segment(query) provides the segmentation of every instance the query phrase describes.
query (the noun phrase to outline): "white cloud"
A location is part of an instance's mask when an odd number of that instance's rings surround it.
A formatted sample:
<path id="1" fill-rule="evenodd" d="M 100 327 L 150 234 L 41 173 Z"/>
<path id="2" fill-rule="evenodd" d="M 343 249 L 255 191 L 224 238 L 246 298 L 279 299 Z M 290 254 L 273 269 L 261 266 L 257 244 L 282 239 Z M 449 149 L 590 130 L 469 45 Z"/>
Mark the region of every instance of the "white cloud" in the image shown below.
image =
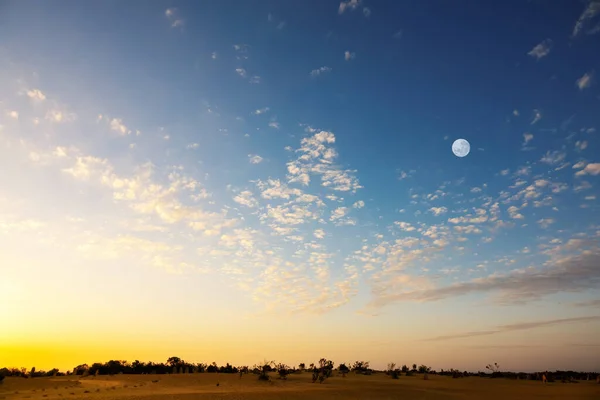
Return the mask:
<path id="1" fill-rule="evenodd" d="M 219 57 L 218 56 L 217 52 L 212 52 L 211 57 L 211 59 L 215 60 Z"/>
<path id="2" fill-rule="evenodd" d="M 249 83 L 254 84 L 259 84 L 261 81 L 261 77 L 256 75 L 254 76 L 253 76 L 249 79 Z"/>
<path id="3" fill-rule="evenodd" d="M 18 111 L 12 110 L 7 112 L 6 114 L 10 117 L 14 119 L 19 119 L 19 115 Z"/>
<path id="4" fill-rule="evenodd" d="M 183 19 L 179 18 L 180 13 L 178 9 L 176 8 L 169 8 L 165 11 L 165 15 L 171 24 L 171 27 L 175 28 L 179 27 L 183 27 L 185 23 Z"/>
<path id="5" fill-rule="evenodd" d="M 279 129 L 280 127 L 280 126 L 279 122 L 275 121 L 270 121 L 268 125 L 270 127 L 275 129 Z"/>
<path id="6" fill-rule="evenodd" d="M 311 77 L 316 77 L 324 73 L 329 72 L 332 70 L 330 67 L 324 66 L 317 69 L 312 70 L 310 74 Z"/>
<path id="7" fill-rule="evenodd" d="M 586 149 L 588 145 L 588 142 L 584 140 L 582 141 L 576 141 L 575 146 L 577 150 L 581 151 Z"/>
<path id="8" fill-rule="evenodd" d="M 575 174 L 576 176 L 589 175 L 600 175 L 600 163 L 590 163 L 585 166 L 585 168 L 579 171 Z"/>
<path id="9" fill-rule="evenodd" d="M 270 109 L 269 107 L 265 107 L 261 109 L 256 109 L 256 110 L 251 113 L 255 115 L 260 115 L 265 113 L 269 111 Z"/>
<path id="10" fill-rule="evenodd" d="M 577 78 L 576 84 L 580 90 L 582 90 L 588 88 L 592 85 L 593 81 L 593 72 L 588 72 L 583 75 L 583 76 L 578 79 Z"/>
<path id="11" fill-rule="evenodd" d="M 245 206 L 250 208 L 254 208 L 258 206 L 258 202 L 250 191 L 243 191 L 234 197 L 234 201 Z"/>
<path id="12" fill-rule="evenodd" d="M 352 11 L 356 9 L 360 4 L 362 0 L 348 0 L 344 1 L 341 1 L 339 5 L 338 12 L 340 14 L 344 13 L 346 9 L 352 10 Z"/>
<path id="13" fill-rule="evenodd" d="M 357 55 L 353 52 L 347 51 L 346 50 L 344 54 L 344 58 L 347 62 L 348 61 L 355 58 L 356 56 Z"/>
<path id="14" fill-rule="evenodd" d="M 355 208 L 359 209 L 364 207 L 365 205 L 364 201 L 360 200 L 358 201 L 353 204 L 353 208 Z"/>
<path id="15" fill-rule="evenodd" d="M 528 55 L 537 58 L 538 60 L 546 56 L 550 53 L 553 43 L 551 39 L 546 39 L 539 43 L 538 45 L 534 46 L 532 50 L 528 52 Z"/>
<path id="16" fill-rule="evenodd" d="M 249 159 L 249 162 L 252 164 L 258 164 L 262 162 L 263 160 L 263 158 L 261 156 L 257 155 L 248 155 Z"/>
<path id="17" fill-rule="evenodd" d="M 323 239 L 325 236 L 325 231 L 322 229 L 318 229 L 313 232 L 314 237 L 318 238 L 319 239 Z"/>
<path id="18" fill-rule="evenodd" d="M 514 110 L 513 111 L 513 115 L 518 117 L 520 114 L 518 110 L 516 109 Z"/>
<path id="19" fill-rule="evenodd" d="M 524 133 L 523 135 L 524 139 L 523 146 L 526 146 L 534 137 L 534 135 L 530 133 Z"/>
<path id="20" fill-rule="evenodd" d="M 540 226 L 541 227 L 545 229 L 555 222 L 555 220 L 551 218 L 544 218 L 537 221 L 537 222 Z"/>
<path id="21" fill-rule="evenodd" d="M 545 155 L 539 160 L 542 162 L 551 165 L 555 165 L 561 163 L 566 157 L 566 153 L 559 151 L 547 151 Z"/>
<path id="22" fill-rule="evenodd" d="M 53 110 L 49 110 L 46 114 L 46 119 L 54 123 L 57 123 L 72 122 L 76 119 L 76 115 L 73 113 L 68 112 L 59 110 L 60 109 L 51 109 Z"/>
<path id="23" fill-rule="evenodd" d="M 197 143 L 191 143 L 186 146 L 187 149 L 195 149 L 199 148 L 199 144 Z"/>
<path id="24" fill-rule="evenodd" d="M 131 133 L 131 131 L 127 126 L 123 124 L 122 120 L 118 118 L 113 118 L 110 122 L 110 129 L 114 131 L 115 131 L 121 135 L 127 135 Z"/>
<path id="25" fill-rule="evenodd" d="M 572 37 L 575 37 L 580 34 L 586 24 L 597 15 L 600 13 L 600 1 L 596 0 L 591 0 L 588 4 L 586 8 L 580 16 L 575 25 L 572 33 Z"/>
<path id="26" fill-rule="evenodd" d="M 447 208 L 445 207 L 433 207 L 428 210 L 431 212 L 436 216 L 442 215 L 443 214 L 447 212 Z"/>
<path id="27" fill-rule="evenodd" d="M 532 125 L 536 123 L 541 120 L 542 116 L 541 112 L 537 109 L 534 109 L 533 114 L 534 114 L 533 117 L 531 124 Z"/>
<path id="28" fill-rule="evenodd" d="M 38 89 L 32 89 L 27 91 L 27 96 L 31 99 L 37 101 L 44 101 L 46 98 L 45 94 L 41 91 Z"/>
<path id="29" fill-rule="evenodd" d="M 235 71 L 238 75 L 244 78 L 247 76 L 247 73 L 245 69 L 241 68 L 237 68 Z"/>

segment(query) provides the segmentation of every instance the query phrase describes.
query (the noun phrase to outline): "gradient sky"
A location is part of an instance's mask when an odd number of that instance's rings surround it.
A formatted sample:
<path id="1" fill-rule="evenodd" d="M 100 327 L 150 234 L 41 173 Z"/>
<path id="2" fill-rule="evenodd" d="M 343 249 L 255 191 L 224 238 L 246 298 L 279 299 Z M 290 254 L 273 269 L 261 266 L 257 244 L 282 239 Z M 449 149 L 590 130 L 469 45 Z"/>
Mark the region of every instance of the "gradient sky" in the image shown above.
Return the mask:
<path id="1" fill-rule="evenodd" d="M 600 369 L 600 93 L 595 70 L 600 72 L 600 2 L 560 0 L 448 2 L 443 0 L 255 1 L 4 1 L 0 1 L 0 356 L 0 365 L 67 369 L 79 364 L 115 359 L 164 361 L 173 354 L 193 362 L 253 364 L 267 358 L 295 364 L 326 357 L 338 362 L 368 360 L 378 369 L 391 362 L 478 371 L 493 361 L 510 370 Z M 471 153 L 462 159 L 451 154 L 451 143 L 459 137 L 471 141 Z"/>

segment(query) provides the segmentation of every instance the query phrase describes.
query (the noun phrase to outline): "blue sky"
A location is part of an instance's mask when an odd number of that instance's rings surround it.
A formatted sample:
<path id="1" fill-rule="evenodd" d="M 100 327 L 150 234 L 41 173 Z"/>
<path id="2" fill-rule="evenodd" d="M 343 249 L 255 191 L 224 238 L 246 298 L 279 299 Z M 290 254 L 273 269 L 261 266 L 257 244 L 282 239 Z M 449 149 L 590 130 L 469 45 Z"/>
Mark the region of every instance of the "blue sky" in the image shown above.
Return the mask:
<path id="1" fill-rule="evenodd" d="M 6 266 L 5 300 L 20 298 L 5 338 L 13 340 L 46 319 L 63 318 L 46 336 L 62 338 L 78 318 L 77 307 L 63 314 L 38 305 L 48 295 L 66 303 L 84 297 L 98 309 L 88 328 L 130 320 L 160 338 L 161 322 L 193 327 L 214 324 L 226 335 L 227 329 L 245 329 L 260 337 L 264 329 L 286 331 L 317 322 L 332 330 L 362 326 L 345 347 L 334 350 L 345 359 L 368 338 L 382 346 L 400 335 L 406 342 L 427 340 L 427 350 L 401 350 L 440 367 L 453 367 L 456 354 L 466 355 L 460 368 L 477 368 L 501 357 L 513 368 L 599 368 L 597 354 L 600 216 L 598 203 L 600 171 L 598 72 L 600 68 L 600 3 L 596 1 L 471 2 L 465 7 L 445 1 L 347 1 L 299 2 L 259 1 L 140 2 L 2 2 L 0 21 L 0 206 L 1 264 Z M 204 349 L 216 358 L 236 357 L 253 362 L 268 356 L 295 358 L 312 353 L 300 344 L 296 353 L 269 355 L 268 343 L 248 354 Z M 539 334 L 561 345 L 561 350 L 549 359 L 535 343 Z M 453 155 L 450 144 L 459 137 L 470 141 L 471 153 L 462 159 Z M 384 366 L 389 352 L 364 354 Z M 160 311 L 158 319 L 138 315 L 146 306 Z M 526 345 L 528 360 L 513 361 Z M 116 340 L 122 332 L 102 331 Z"/>

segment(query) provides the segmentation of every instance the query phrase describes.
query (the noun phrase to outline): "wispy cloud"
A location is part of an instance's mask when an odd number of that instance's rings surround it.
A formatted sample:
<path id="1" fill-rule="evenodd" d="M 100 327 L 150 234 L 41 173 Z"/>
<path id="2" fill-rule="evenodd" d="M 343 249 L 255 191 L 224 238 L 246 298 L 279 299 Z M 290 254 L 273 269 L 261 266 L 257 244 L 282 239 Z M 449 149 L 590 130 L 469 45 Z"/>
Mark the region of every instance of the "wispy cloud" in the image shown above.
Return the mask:
<path id="1" fill-rule="evenodd" d="M 341 1 L 338 8 L 338 12 L 339 14 L 343 14 L 346 10 L 350 10 L 352 11 L 358 8 L 362 1 L 360 0 L 348 0 L 344 1 Z"/>
<path id="2" fill-rule="evenodd" d="M 600 1 L 596 0 L 592 0 L 588 3 L 586 8 L 580 16 L 575 25 L 572 33 L 572 37 L 575 37 L 579 35 L 587 24 L 600 13 Z"/>
<path id="3" fill-rule="evenodd" d="M 247 73 L 245 69 L 241 68 L 236 68 L 235 72 L 240 76 L 244 78 L 247 76 Z"/>
<path id="4" fill-rule="evenodd" d="M 578 239 L 572 239 L 564 246 L 573 250 L 577 249 L 581 253 L 564 256 L 559 256 L 545 266 L 540 268 L 531 267 L 502 274 L 496 273 L 484 278 L 480 278 L 451 285 L 434 288 L 426 288 L 393 293 L 378 293 L 374 300 L 368 305 L 371 307 L 379 307 L 393 302 L 404 301 L 430 302 L 475 293 L 497 293 L 496 301 L 501 304 L 522 304 L 540 299 L 545 296 L 561 292 L 575 292 L 600 288 L 600 270 L 596 267 L 600 261 L 600 250 L 588 242 Z M 586 252 L 580 251 L 589 246 L 590 250 Z M 561 282 L 560 286 L 555 285 L 557 281 Z"/>
<path id="5" fill-rule="evenodd" d="M 265 113 L 269 111 L 271 109 L 268 107 L 263 107 L 265 108 L 257 109 L 251 113 L 255 115 L 260 115 Z"/>
<path id="6" fill-rule="evenodd" d="M 592 85 L 593 81 L 593 75 L 594 75 L 593 71 L 586 73 L 576 81 L 576 84 L 580 90 L 582 90 L 588 88 Z"/>
<path id="7" fill-rule="evenodd" d="M 533 49 L 528 52 L 528 55 L 535 58 L 539 60 L 540 59 L 546 56 L 550 53 L 553 44 L 552 40 L 548 39 L 545 39 L 540 43 L 533 47 Z"/>
<path id="8" fill-rule="evenodd" d="M 565 318 L 559 319 L 519 323 L 503 325 L 499 325 L 492 329 L 484 331 L 473 331 L 450 335 L 439 336 L 423 340 L 425 341 L 437 341 L 484 336 L 499 334 L 509 332 L 527 330 L 557 325 L 579 323 L 592 323 L 600 321 L 600 316 L 587 316 L 585 317 Z"/>
<path id="9" fill-rule="evenodd" d="M 345 51 L 344 55 L 344 59 L 347 61 L 348 61 L 355 58 L 356 56 L 356 54 L 352 52 L 348 51 Z"/>
<path id="10" fill-rule="evenodd" d="M 180 13 L 178 9 L 176 8 L 169 8 L 165 11 L 165 15 L 173 28 L 182 28 L 185 24 L 184 20 L 180 17 Z"/>
<path id="11" fill-rule="evenodd" d="M 330 72 L 332 70 L 330 67 L 324 66 L 319 68 L 311 70 L 310 75 L 311 77 L 315 77 L 319 76 L 324 73 Z"/>
<path id="12" fill-rule="evenodd" d="M 531 123 L 531 125 L 533 125 L 540 121 L 542 118 L 542 114 L 540 110 L 536 109 L 534 109 L 533 112 L 533 117 Z"/>
<path id="13" fill-rule="evenodd" d="M 252 154 L 248 155 L 249 159 L 249 162 L 252 164 L 258 164 L 262 162 L 263 160 L 263 158 L 261 156 L 257 155 L 250 155 Z"/>

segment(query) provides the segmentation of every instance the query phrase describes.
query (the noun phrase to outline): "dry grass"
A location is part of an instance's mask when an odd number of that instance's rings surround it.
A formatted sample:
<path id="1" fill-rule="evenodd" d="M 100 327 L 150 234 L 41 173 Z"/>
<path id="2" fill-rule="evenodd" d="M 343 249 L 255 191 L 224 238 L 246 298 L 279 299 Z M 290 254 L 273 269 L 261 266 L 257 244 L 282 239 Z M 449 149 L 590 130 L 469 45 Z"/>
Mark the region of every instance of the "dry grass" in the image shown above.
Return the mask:
<path id="1" fill-rule="evenodd" d="M 351 399 L 355 400 L 402 399 L 436 400 L 455 399 L 490 400 L 551 399 L 586 400 L 600 399 L 600 386 L 594 382 L 583 381 L 578 384 L 551 383 L 546 385 L 536 381 L 519 381 L 473 377 L 458 379 L 430 375 L 427 381 L 421 376 L 409 377 L 402 376 L 397 381 L 383 374 L 369 376 L 350 374 L 345 378 L 335 376 L 328 379 L 322 384 L 311 382 L 311 373 L 289 375 L 288 380 L 282 381 L 273 376 L 271 382 L 258 382 L 256 375 L 248 374 L 239 379 L 237 374 L 205 374 L 166 375 L 121 375 L 78 378 L 72 377 L 55 377 L 28 379 L 18 378 L 6 378 L 0 389 L 0 399 L 10 400 L 27 398 L 32 399 L 149 400 L 182 400 L 203 399 L 210 400 L 225 399 L 232 400 L 307 399 L 322 400 Z"/>

